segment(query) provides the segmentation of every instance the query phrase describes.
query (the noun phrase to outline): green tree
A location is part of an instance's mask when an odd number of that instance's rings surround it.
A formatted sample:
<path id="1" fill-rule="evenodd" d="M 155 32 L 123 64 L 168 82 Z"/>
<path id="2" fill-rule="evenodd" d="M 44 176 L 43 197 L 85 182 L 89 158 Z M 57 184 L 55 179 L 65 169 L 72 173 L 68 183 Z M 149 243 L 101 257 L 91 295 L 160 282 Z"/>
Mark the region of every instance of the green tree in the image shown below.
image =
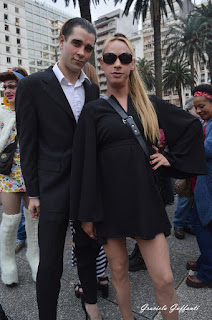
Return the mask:
<path id="1" fill-rule="evenodd" d="M 124 15 L 128 15 L 131 4 L 135 3 L 134 8 L 134 19 L 139 19 L 141 14 L 144 22 L 145 21 L 148 9 L 150 9 L 151 19 L 154 31 L 154 56 L 155 74 L 158 77 L 155 77 L 155 81 L 156 95 L 162 98 L 162 66 L 161 43 L 161 19 L 162 15 L 167 16 L 167 11 L 166 9 L 168 5 L 170 9 L 175 18 L 175 13 L 174 9 L 173 0 L 135 0 L 127 0 L 124 11 Z M 182 7 L 182 0 L 176 0 L 180 7 Z M 122 2 L 122 0 L 114 0 L 116 6 L 117 2 Z"/>
<path id="2" fill-rule="evenodd" d="M 206 62 L 205 55 L 205 38 L 201 31 L 201 26 L 200 22 L 196 19 L 194 15 L 188 15 L 187 18 L 179 18 L 179 23 L 173 24 L 170 28 L 167 35 L 167 40 L 168 44 L 166 54 L 169 55 L 169 61 L 171 62 L 176 59 L 183 61 L 187 60 L 190 64 L 191 72 L 191 90 L 193 90 L 195 83 L 195 73 L 197 67 L 201 61 Z"/>
<path id="3" fill-rule="evenodd" d="M 138 58 L 136 62 L 139 73 L 142 80 L 145 85 L 147 90 L 149 91 L 153 90 L 155 84 L 154 73 L 153 69 L 154 69 L 152 61 L 148 61 L 144 58 Z"/>
<path id="4" fill-rule="evenodd" d="M 191 85 L 191 71 L 189 67 L 188 66 L 188 62 L 184 61 L 184 62 L 180 61 L 176 60 L 178 61 L 172 61 L 171 63 L 167 63 L 164 70 L 163 75 L 163 81 L 164 89 L 166 90 L 170 89 L 174 91 L 176 87 L 180 101 L 180 105 L 181 109 L 183 107 L 182 102 L 182 88 L 186 88 L 187 86 Z"/>
<path id="5" fill-rule="evenodd" d="M 206 40 L 206 51 L 208 58 L 209 71 L 210 75 L 211 82 L 212 84 L 212 3 L 210 0 L 207 5 L 203 4 L 200 7 L 196 7 L 195 10 L 195 15 L 198 20 L 199 18 L 200 26 L 201 30 Z"/>

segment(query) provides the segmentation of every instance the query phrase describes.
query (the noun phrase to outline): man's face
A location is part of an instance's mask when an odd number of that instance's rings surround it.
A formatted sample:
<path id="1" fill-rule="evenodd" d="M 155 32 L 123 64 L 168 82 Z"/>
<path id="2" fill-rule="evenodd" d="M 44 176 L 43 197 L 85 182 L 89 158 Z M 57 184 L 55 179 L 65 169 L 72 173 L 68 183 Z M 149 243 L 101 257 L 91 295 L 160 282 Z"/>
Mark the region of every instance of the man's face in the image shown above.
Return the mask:
<path id="1" fill-rule="evenodd" d="M 70 71 L 74 72 L 79 73 L 84 65 L 88 60 L 90 57 L 94 47 L 95 42 L 95 38 L 94 34 L 89 33 L 84 29 L 79 26 L 77 26 L 73 28 L 73 32 L 72 33 L 67 40 L 67 42 L 64 37 L 64 36 L 61 37 L 59 42 L 61 51 L 61 56 L 59 64 L 63 64 L 64 67 Z"/>

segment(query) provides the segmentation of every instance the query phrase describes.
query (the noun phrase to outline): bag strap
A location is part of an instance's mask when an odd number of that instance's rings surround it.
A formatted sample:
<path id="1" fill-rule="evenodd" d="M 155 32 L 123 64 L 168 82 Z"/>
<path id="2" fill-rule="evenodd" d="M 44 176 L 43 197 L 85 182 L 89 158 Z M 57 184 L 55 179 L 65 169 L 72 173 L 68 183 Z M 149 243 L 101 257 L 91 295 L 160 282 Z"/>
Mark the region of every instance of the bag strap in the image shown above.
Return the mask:
<path id="1" fill-rule="evenodd" d="M 114 109 L 117 113 L 121 116 L 123 123 L 128 125 L 132 131 L 134 135 L 144 152 L 149 162 L 149 160 L 150 154 L 146 144 L 135 122 L 132 116 L 128 116 L 128 114 L 119 106 L 117 102 L 112 99 L 111 97 L 107 98 L 108 97 L 103 97 Z"/>

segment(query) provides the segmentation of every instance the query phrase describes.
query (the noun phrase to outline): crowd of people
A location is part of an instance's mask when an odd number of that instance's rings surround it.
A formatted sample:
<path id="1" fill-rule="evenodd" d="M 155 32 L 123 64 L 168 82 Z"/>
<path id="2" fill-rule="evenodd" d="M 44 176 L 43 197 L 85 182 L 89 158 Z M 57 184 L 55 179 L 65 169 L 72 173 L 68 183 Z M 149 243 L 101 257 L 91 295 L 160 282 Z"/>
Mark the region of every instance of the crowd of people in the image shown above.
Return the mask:
<path id="1" fill-rule="evenodd" d="M 193 177 L 194 203 L 189 224 L 181 228 L 192 228 L 196 235 L 201 254 L 197 261 L 188 261 L 187 268 L 199 273 L 188 276 L 186 283 L 195 288 L 212 286 L 212 196 L 212 174 L 211 170 L 212 152 L 212 90 L 210 85 L 202 85 L 195 88 L 192 99 L 197 115 L 203 120 L 202 125 L 198 118 L 155 96 L 148 96 L 137 69 L 132 45 L 125 35 L 119 33 L 107 39 L 104 44 L 100 64 L 107 80 L 107 92 L 101 96 L 98 81 L 93 78 L 88 62 L 96 42 L 96 31 L 93 25 L 83 18 L 72 18 L 61 27 L 59 43 L 61 53 L 59 61 L 45 71 L 28 75 L 23 68 L 8 69 L 0 74 L 0 80 L 4 86 L 5 99 L 0 111 L 0 150 L 2 156 L 9 144 L 16 143 L 11 172 L 7 175 L 0 173 L 1 199 L 4 211 L 0 228 L 1 266 L 2 282 L 11 287 L 18 284 L 18 272 L 15 260 L 16 235 L 21 218 L 21 202 L 23 198 L 27 241 L 27 256 L 36 286 L 39 320 L 57 320 L 57 304 L 63 267 L 63 256 L 66 233 L 70 220 L 73 237 L 72 261 L 77 264 L 79 280 L 75 286 L 75 296 L 80 299 L 87 320 L 102 320 L 97 301 L 97 287 L 101 290 L 103 297 L 108 297 L 108 280 L 106 269 L 108 260 L 112 276 L 112 282 L 120 312 L 124 320 L 134 320 L 130 299 L 129 260 L 126 245 L 126 237 L 135 238 L 136 250 L 153 283 L 156 302 L 161 311 L 164 320 L 178 320 L 178 311 L 168 312 L 177 301 L 166 238 L 170 235 L 171 227 L 165 208 L 173 199 L 164 197 L 164 190 L 170 188 L 170 177 L 180 179 Z"/>

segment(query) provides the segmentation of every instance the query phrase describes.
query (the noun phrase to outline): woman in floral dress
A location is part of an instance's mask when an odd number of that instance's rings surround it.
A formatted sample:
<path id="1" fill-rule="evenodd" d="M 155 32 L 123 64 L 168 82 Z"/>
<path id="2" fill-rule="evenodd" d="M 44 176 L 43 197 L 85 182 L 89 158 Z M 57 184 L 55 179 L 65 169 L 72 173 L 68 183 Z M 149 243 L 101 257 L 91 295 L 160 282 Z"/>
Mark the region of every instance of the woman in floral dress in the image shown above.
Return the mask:
<path id="1" fill-rule="evenodd" d="M 21 216 L 20 208 L 22 196 L 24 199 L 25 204 L 24 213 L 26 222 L 27 244 L 27 258 L 31 267 L 33 280 L 36 281 L 36 277 L 39 260 L 39 253 L 37 232 L 38 228 L 38 220 L 32 219 L 31 215 L 27 208 L 28 206 L 28 198 L 26 194 L 26 190 L 21 170 L 19 144 L 17 140 L 17 145 L 10 174 L 6 175 L 0 173 L 0 184 L 1 200 L 3 207 L 2 221 L 0 228 L 0 247 L 1 275 L 3 283 L 9 286 L 15 286 L 18 282 L 18 272 L 15 257 L 15 248 L 17 231 Z M 17 134 L 16 126 L 15 105 L 15 99 L 17 84 L 20 79 L 27 76 L 27 72 L 22 68 L 12 68 L 0 74 L 0 82 L 3 82 L 4 92 L 4 104 L 0 108 L 0 155 L 8 145 L 14 142 Z"/>

